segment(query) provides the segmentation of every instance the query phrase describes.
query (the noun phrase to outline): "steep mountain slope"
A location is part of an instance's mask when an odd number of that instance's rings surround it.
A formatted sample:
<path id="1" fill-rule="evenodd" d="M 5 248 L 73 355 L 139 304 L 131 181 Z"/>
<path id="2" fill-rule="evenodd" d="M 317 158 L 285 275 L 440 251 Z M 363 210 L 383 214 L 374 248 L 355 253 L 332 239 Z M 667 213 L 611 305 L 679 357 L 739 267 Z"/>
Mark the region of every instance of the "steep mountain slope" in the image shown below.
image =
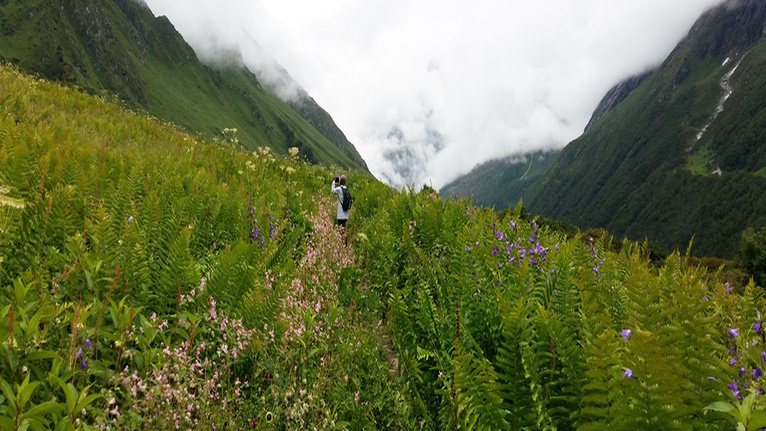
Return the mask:
<path id="1" fill-rule="evenodd" d="M 0 4 L 0 57 L 17 65 L 23 70 L 53 79 L 74 84 L 92 93 L 115 94 L 131 108 L 145 110 L 154 116 L 208 136 L 220 136 L 221 129 L 237 128 L 239 141 L 249 149 L 267 145 L 283 155 L 291 146 L 297 146 L 309 160 L 342 167 L 368 170 L 363 160 L 334 124 L 327 113 L 315 104 L 307 104 L 302 113 L 308 121 L 259 82 L 256 76 L 236 62 L 213 68 L 202 64 L 193 51 L 166 17 L 155 17 L 144 3 L 133 0 L 3 0 Z M 312 118 L 323 118 L 322 123 Z"/>
<path id="2" fill-rule="evenodd" d="M 440 190 L 440 194 L 444 196 L 453 195 L 472 198 L 472 204 L 482 206 L 493 206 L 497 209 L 503 209 L 515 205 L 520 200 L 526 200 L 528 194 L 532 188 L 551 166 L 558 155 L 559 151 L 540 151 L 533 153 L 492 160 L 477 166 L 467 174 L 444 186 Z"/>
<path id="3" fill-rule="evenodd" d="M 554 165 L 533 191 L 530 201 L 530 210 L 550 217 L 566 219 L 582 227 L 604 226 L 615 234 L 637 239 L 647 237 L 667 248 L 685 248 L 694 237 L 693 253 L 731 257 L 735 253 L 740 234 L 747 226 L 766 227 L 766 121 L 766 3 L 759 0 L 729 1 L 703 15 L 666 61 L 626 98 L 590 126 L 589 130 L 565 148 Z"/>

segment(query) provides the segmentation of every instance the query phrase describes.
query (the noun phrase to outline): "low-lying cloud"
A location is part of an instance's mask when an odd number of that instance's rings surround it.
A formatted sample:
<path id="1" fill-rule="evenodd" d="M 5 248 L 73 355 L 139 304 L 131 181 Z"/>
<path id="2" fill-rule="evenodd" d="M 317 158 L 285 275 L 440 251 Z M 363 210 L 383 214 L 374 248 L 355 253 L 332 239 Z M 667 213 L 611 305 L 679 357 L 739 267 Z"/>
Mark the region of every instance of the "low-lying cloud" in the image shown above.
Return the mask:
<path id="1" fill-rule="evenodd" d="M 656 66 L 667 56 L 703 11 L 723 0 L 555 0 L 531 2 L 432 0 L 325 0 L 145 0 L 156 15 L 166 14 L 202 59 L 214 62 L 223 50 L 241 51 L 243 62 L 289 98 L 296 90 L 274 64 L 281 64 L 336 120 L 377 177 L 395 186 L 428 184 L 438 188 L 486 160 L 547 148 L 560 148 L 579 136 L 602 96 L 618 81 Z"/>

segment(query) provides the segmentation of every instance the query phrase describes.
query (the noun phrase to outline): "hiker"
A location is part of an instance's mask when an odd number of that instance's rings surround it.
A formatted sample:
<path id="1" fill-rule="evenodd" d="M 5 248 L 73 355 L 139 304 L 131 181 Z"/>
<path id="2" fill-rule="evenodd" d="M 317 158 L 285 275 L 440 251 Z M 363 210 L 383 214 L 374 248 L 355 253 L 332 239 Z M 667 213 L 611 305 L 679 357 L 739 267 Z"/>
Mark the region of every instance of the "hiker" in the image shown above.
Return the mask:
<path id="1" fill-rule="evenodd" d="M 351 197 L 346 186 L 346 179 L 345 175 L 340 176 L 335 175 L 332 183 L 331 192 L 338 196 L 337 215 L 337 223 L 343 233 L 345 245 L 347 245 L 346 225 L 349 217 L 349 212 L 351 204 Z M 340 183 L 338 187 L 336 187 L 336 183 Z"/>

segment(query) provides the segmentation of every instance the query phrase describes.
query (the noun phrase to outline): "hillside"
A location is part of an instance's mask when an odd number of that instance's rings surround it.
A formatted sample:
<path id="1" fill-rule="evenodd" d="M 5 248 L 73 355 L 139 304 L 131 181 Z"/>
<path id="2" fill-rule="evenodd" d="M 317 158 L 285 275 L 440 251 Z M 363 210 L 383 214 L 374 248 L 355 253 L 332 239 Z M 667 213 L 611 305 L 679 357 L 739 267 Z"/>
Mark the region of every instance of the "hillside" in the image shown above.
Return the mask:
<path id="1" fill-rule="evenodd" d="M 331 216 L 337 205 L 329 191 L 330 169 L 305 163 L 297 154 L 281 158 L 264 149 L 254 154 L 202 139 L 150 117 L 126 111 L 112 103 L 0 66 L 0 395 L 0 430 L 314 429 L 461 430 L 572 429 L 708 429 L 759 428 L 766 418 L 766 398 L 761 397 L 764 293 L 760 287 L 732 285 L 675 253 L 663 262 L 650 262 L 642 245 L 608 238 L 568 237 L 510 210 L 501 214 L 460 199 L 444 200 L 427 188 L 419 192 L 394 190 L 359 171 L 348 172 L 354 196 L 347 247 Z"/>
<path id="2" fill-rule="evenodd" d="M 310 161 L 367 171 L 366 164 L 325 111 L 306 95 L 300 114 L 262 85 L 257 77 L 232 58 L 231 62 L 213 67 L 204 65 L 166 17 L 155 17 L 145 5 L 134 0 L 64 0 L 57 2 L 38 0 L 8 0 L 0 3 L 0 58 L 15 64 L 26 72 L 75 85 L 94 94 L 114 94 L 130 108 L 146 111 L 157 117 L 208 137 L 219 136 L 224 128 L 236 128 L 240 143 L 251 150 L 261 146 L 269 146 L 280 154 L 286 154 L 289 147 L 298 147 Z"/>
<path id="3" fill-rule="evenodd" d="M 729 2 L 703 15 L 664 63 L 647 77 L 626 97 L 597 118 L 582 136 L 568 145 L 526 202 L 532 212 L 570 221 L 583 228 L 604 227 L 614 234 L 638 240 L 645 238 L 656 241 L 668 250 L 685 249 L 693 238 L 693 254 L 732 257 L 736 251 L 741 232 L 748 227 L 766 227 L 766 203 L 763 192 L 766 187 L 766 43 L 763 36 L 766 25 L 766 4 L 760 0 Z"/>
<path id="4" fill-rule="evenodd" d="M 510 206 L 514 206 L 521 200 L 526 200 L 531 189 L 554 162 L 559 152 L 555 151 L 542 151 L 529 154 L 508 157 L 504 159 L 494 160 L 481 164 L 472 169 L 469 173 L 442 187 L 439 192 L 444 196 L 457 196 L 471 198 L 474 205 L 504 209 Z"/>

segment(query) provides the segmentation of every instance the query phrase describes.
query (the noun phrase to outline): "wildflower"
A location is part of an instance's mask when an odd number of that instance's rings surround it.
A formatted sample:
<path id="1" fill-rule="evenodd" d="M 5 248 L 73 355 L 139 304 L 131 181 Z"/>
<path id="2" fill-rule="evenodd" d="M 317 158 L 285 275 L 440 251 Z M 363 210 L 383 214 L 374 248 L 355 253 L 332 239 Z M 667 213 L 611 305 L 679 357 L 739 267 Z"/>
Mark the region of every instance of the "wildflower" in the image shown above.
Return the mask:
<path id="1" fill-rule="evenodd" d="M 764 363 L 766 363 L 766 351 L 762 351 L 761 353 L 761 357 L 762 357 Z"/>
<path id="2" fill-rule="evenodd" d="M 359 391 L 357 390 L 355 394 L 355 403 L 358 407 L 359 399 Z"/>
<path id="3" fill-rule="evenodd" d="M 130 222 L 128 223 L 133 223 L 134 219 L 135 218 L 131 215 L 132 216 L 129 216 L 127 220 Z"/>
<path id="4" fill-rule="evenodd" d="M 593 270 L 594 273 L 599 274 L 599 271 L 598 266 L 594 266 L 592 270 Z"/>
<path id="5" fill-rule="evenodd" d="M 203 277 L 201 278 L 200 287 L 200 292 L 203 292 L 206 283 L 206 279 Z"/>
<path id="6" fill-rule="evenodd" d="M 731 292 L 731 287 L 729 283 L 728 282 L 723 286 L 725 286 L 725 290 L 727 294 L 730 294 Z"/>
<path id="7" fill-rule="evenodd" d="M 757 334 L 761 334 L 763 322 L 761 321 L 757 322 L 756 321 L 753 325 L 753 328 Z"/>
<path id="8" fill-rule="evenodd" d="M 759 378 L 763 377 L 763 373 L 760 367 L 757 367 L 753 372 L 753 376 L 755 381 L 758 381 L 759 379 Z"/>
<path id="9" fill-rule="evenodd" d="M 85 347 L 89 349 L 92 349 L 92 345 L 90 340 L 89 339 L 88 337 L 85 342 Z"/>
<path id="10" fill-rule="evenodd" d="M 727 388 L 730 389 L 735 397 L 735 398 L 739 399 L 740 397 L 740 395 L 737 381 L 736 380 L 731 383 L 732 384 L 727 385 Z"/>
<path id="11" fill-rule="evenodd" d="M 629 339 L 632 333 L 633 332 L 629 329 L 623 329 L 621 332 L 624 342 L 627 342 Z"/>
<path id="12" fill-rule="evenodd" d="M 622 376 L 625 378 L 629 379 L 633 377 L 633 373 L 632 369 L 628 368 L 626 368 L 626 369 Z"/>
<path id="13" fill-rule="evenodd" d="M 465 249 L 466 252 L 471 251 L 471 248 L 467 245 Z"/>
<path id="14" fill-rule="evenodd" d="M 737 362 L 740 356 L 739 355 L 736 357 L 732 357 L 729 362 L 729 364 L 730 366 L 734 366 Z"/>
<path id="15" fill-rule="evenodd" d="M 502 240 L 503 236 L 502 232 L 499 229 L 496 234 L 496 238 L 499 240 Z"/>
<path id="16" fill-rule="evenodd" d="M 739 334 L 739 332 L 738 328 L 731 328 L 733 329 L 729 329 L 729 334 L 732 338 L 736 338 Z"/>

